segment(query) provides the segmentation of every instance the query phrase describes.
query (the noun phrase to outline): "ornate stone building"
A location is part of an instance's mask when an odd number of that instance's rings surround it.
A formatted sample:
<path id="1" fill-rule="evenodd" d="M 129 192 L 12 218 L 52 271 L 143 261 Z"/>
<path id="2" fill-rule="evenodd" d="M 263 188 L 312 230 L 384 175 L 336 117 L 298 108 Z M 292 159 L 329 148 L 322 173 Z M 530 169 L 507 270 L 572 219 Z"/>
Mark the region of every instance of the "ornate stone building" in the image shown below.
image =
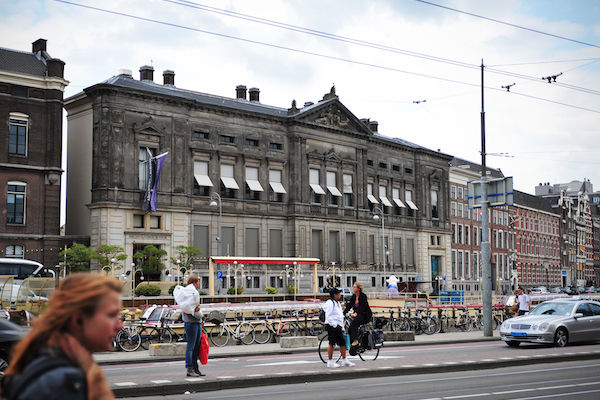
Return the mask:
<path id="1" fill-rule="evenodd" d="M 205 288 L 208 282 L 205 256 L 222 255 L 276 257 L 318 257 L 323 263 L 318 279 L 321 287 L 334 265 L 342 287 L 359 280 L 373 290 L 384 290 L 383 262 L 385 257 L 386 275 L 394 273 L 404 282 L 424 282 L 420 289 L 431 290 L 433 264 L 437 275 L 450 267 L 450 227 L 448 195 L 449 156 L 403 140 L 379 135 L 377 122 L 358 118 L 342 104 L 333 87 L 320 101 L 298 107 L 294 101 L 289 109 L 261 104 L 259 89 L 237 86 L 235 99 L 176 88 L 173 71 L 164 71 L 162 85 L 153 82 L 153 67 L 141 67 L 139 81 L 127 70 L 66 100 L 69 133 L 67 222 L 66 235 L 88 234 L 93 248 L 104 243 L 125 248 L 131 266 L 133 251 L 151 243 L 173 255 L 177 245 L 192 245 L 201 250 L 201 258 L 193 265 Z M 158 183 L 156 211 L 146 213 L 141 209 L 148 177 L 146 163 L 149 158 L 168 151 Z M 281 270 L 269 271 L 266 277 L 264 267 L 247 267 L 245 285 L 248 292 L 264 292 L 265 286 L 283 287 L 285 277 Z M 377 207 L 383 208 L 385 249 L 381 249 L 382 221 L 373 219 Z M 310 287 L 308 271 L 303 271 L 299 289 L 304 292 Z"/>
<path id="2" fill-rule="evenodd" d="M 64 62 L 51 56 L 46 52 L 46 39 L 39 39 L 33 42 L 31 52 L 0 48 L 0 211 L 0 257 L 16 257 L 34 260 L 53 268 L 58 262 L 58 255 L 61 244 L 60 231 L 60 209 L 62 122 L 63 92 L 68 83 L 64 78 Z"/>

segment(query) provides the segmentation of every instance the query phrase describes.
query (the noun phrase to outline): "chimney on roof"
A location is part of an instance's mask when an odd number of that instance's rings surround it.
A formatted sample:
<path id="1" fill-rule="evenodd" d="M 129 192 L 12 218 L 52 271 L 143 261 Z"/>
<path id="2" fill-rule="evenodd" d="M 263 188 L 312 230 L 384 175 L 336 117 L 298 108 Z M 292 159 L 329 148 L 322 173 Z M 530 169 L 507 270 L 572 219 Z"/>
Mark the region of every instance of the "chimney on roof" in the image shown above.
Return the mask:
<path id="1" fill-rule="evenodd" d="M 153 81 L 153 76 L 154 68 L 151 66 L 145 65 L 141 67 L 140 68 L 140 80 L 143 81 Z"/>
<path id="2" fill-rule="evenodd" d="M 249 89 L 249 99 L 250 101 L 259 102 L 259 95 L 260 91 L 259 89 L 254 87 Z"/>
<path id="3" fill-rule="evenodd" d="M 376 121 L 369 121 L 368 125 L 370 130 L 373 132 L 378 132 L 378 122 Z"/>
<path id="4" fill-rule="evenodd" d="M 163 73 L 163 85 L 169 85 L 174 86 L 175 72 L 171 70 L 164 70 Z"/>
<path id="5" fill-rule="evenodd" d="M 66 63 L 61 60 L 56 58 L 51 58 L 53 59 L 49 59 L 46 61 L 47 67 L 47 72 L 49 77 L 57 77 L 64 78 L 64 68 L 65 64 Z"/>
<path id="6" fill-rule="evenodd" d="M 33 53 L 37 53 L 41 51 L 46 51 L 47 40 L 41 38 L 32 43 L 32 51 Z"/>
<path id="7" fill-rule="evenodd" d="M 244 85 L 237 85 L 236 88 L 236 99 L 241 99 L 245 100 L 247 99 L 246 95 L 247 97 L 246 91 L 247 93 L 247 87 Z"/>

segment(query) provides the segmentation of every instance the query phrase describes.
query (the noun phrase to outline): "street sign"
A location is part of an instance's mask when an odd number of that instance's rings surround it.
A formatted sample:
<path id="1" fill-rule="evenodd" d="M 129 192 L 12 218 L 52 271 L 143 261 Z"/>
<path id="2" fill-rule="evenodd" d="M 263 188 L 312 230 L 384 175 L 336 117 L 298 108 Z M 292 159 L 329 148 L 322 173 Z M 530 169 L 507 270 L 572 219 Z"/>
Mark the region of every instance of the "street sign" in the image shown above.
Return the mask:
<path id="1" fill-rule="evenodd" d="M 505 177 L 503 178 L 497 178 L 486 180 L 487 193 L 487 197 L 490 207 L 498 206 L 511 205 L 513 204 L 513 177 Z M 472 209 L 477 208 L 481 208 L 482 198 L 482 181 L 480 180 L 467 182 L 467 193 L 468 207 Z"/>
<path id="2" fill-rule="evenodd" d="M 223 272 L 219 270 L 218 272 L 217 270 L 217 279 L 222 279 L 223 277 Z"/>
<path id="3" fill-rule="evenodd" d="M 562 276 L 566 276 L 567 275 L 567 271 L 563 270 L 562 269 L 561 274 Z"/>

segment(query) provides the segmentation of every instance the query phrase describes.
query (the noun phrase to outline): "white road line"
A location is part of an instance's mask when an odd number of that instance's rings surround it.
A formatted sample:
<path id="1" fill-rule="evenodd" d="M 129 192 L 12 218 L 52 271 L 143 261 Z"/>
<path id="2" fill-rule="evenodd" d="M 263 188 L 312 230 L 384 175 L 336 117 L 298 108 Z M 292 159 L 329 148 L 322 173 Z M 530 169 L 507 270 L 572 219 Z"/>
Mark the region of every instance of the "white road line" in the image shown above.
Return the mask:
<path id="1" fill-rule="evenodd" d="M 556 389 L 563 388 L 574 387 L 577 385 L 572 384 L 568 384 L 566 385 L 562 385 L 552 386 L 541 388 L 539 388 L 539 390 L 543 390 Z"/>
<path id="2" fill-rule="evenodd" d="M 231 379 L 236 378 L 235 376 L 218 376 L 217 379 Z"/>
<path id="3" fill-rule="evenodd" d="M 584 386 L 595 385 L 599 385 L 600 383 L 600 382 L 586 382 L 588 383 L 584 383 L 576 384 L 576 386 Z"/>
<path id="4" fill-rule="evenodd" d="M 462 363 L 468 364 L 472 363 L 476 363 L 478 361 L 470 360 L 466 360 L 461 362 Z"/>
<path id="5" fill-rule="evenodd" d="M 444 400 L 454 399 L 463 398 L 479 397 L 488 396 L 491 394 L 489 393 L 476 393 L 478 394 L 463 395 L 451 396 L 447 397 L 443 397 Z"/>
<path id="6" fill-rule="evenodd" d="M 405 368 L 412 368 L 416 366 L 414 365 L 403 365 L 400 367 Z"/>
<path id="7" fill-rule="evenodd" d="M 505 394 L 518 393 L 524 392 L 535 391 L 539 389 L 531 388 L 529 389 L 518 389 L 506 391 L 494 392 L 491 394 L 496 395 L 501 395 Z"/>
<path id="8" fill-rule="evenodd" d="M 315 363 L 319 363 L 322 361 L 318 360 L 298 360 L 296 361 L 286 361 L 280 362 L 266 363 L 258 364 L 246 365 L 246 367 L 252 367 L 271 366 L 292 365 L 311 364 Z"/>
<path id="9" fill-rule="evenodd" d="M 170 380 L 152 380 L 151 382 L 155 384 L 160 384 L 169 383 L 173 382 Z"/>
<path id="10" fill-rule="evenodd" d="M 116 386 L 137 386 L 137 383 L 133 382 L 117 382 L 113 384 Z"/>
<path id="11" fill-rule="evenodd" d="M 262 377 L 266 375 L 264 374 L 251 374 L 247 375 L 247 377 Z"/>
<path id="12" fill-rule="evenodd" d="M 511 357 L 503 357 L 499 358 L 499 360 L 513 360 L 513 358 Z"/>
<path id="13" fill-rule="evenodd" d="M 191 382 L 197 382 L 206 380 L 204 378 L 194 377 L 192 378 L 187 378 L 184 380 Z"/>
<path id="14" fill-rule="evenodd" d="M 449 362 L 443 362 L 444 365 L 454 365 L 459 364 L 459 362 L 451 361 L 447 361 Z"/>
<path id="15" fill-rule="evenodd" d="M 277 373 L 273 374 L 275 375 L 290 375 L 293 373 L 291 372 L 279 372 Z"/>
<path id="16" fill-rule="evenodd" d="M 383 367 L 379 367 L 377 368 L 383 370 L 383 369 L 387 370 L 392 369 L 395 367 L 387 366 L 381 366 Z"/>
<path id="17" fill-rule="evenodd" d="M 515 358 L 522 359 L 527 359 L 531 357 L 529 356 L 518 356 Z"/>
<path id="18" fill-rule="evenodd" d="M 440 364 L 434 363 L 425 363 L 427 364 L 423 364 L 423 366 L 437 366 Z"/>
<path id="19" fill-rule="evenodd" d="M 490 362 L 497 361 L 497 359 L 483 359 L 479 361 L 483 362 Z"/>

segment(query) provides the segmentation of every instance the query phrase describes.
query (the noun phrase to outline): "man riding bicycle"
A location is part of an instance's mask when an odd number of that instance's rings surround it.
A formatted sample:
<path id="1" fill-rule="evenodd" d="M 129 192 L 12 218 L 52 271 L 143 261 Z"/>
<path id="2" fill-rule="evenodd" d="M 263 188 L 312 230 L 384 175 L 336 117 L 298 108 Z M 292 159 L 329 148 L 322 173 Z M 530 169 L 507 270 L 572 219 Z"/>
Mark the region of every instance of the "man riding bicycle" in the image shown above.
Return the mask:
<path id="1" fill-rule="evenodd" d="M 372 317 L 372 312 L 368 303 L 368 299 L 364 291 L 364 287 L 360 282 L 355 282 L 353 286 L 353 294 L 350 300 L 347 304 L 343 313 L 345 314 L 352 309 L 355 311 L 350 315 L 353 319 L 350 324 L 349 330 L 351 345 L 349 351 L 352 356 L 357 355 L 358 339 L 358 331 L 360 326 L 371 321 Z"/>

